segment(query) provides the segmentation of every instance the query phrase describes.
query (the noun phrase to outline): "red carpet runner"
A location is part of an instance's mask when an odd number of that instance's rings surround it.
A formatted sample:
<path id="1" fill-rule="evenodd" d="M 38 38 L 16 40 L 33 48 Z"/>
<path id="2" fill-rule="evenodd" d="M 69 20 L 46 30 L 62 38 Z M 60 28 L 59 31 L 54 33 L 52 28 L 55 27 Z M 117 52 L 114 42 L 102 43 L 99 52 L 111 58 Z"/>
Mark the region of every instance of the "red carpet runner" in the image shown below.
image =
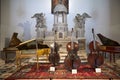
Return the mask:
<path id="1" fill-rule="evenodd" d="M 6 79 L 4 80 L 9 80 L 24 79 L 120 79 L 120 76 L 117 71 L 114 70 L 110 67 L 105 64 L 101 66 L 102 71 L 101 73 L 97 73 L 87 64 L 82 64 L 79 68 L 78 67 L 77 74 L 73 74 L 69 71 L 68 71 L 64 68 L 64 64 L 60 64 L 57 66 L 56 67 L 56 71 L 54 72 L 50 72 L 49 69 L 51 65 L 52 64 L 40 64 L 39 69 L 40 70 L 36 70 L 36 65 L 28 65 L 24 66 L 19 70 L 15 73 Z"/>

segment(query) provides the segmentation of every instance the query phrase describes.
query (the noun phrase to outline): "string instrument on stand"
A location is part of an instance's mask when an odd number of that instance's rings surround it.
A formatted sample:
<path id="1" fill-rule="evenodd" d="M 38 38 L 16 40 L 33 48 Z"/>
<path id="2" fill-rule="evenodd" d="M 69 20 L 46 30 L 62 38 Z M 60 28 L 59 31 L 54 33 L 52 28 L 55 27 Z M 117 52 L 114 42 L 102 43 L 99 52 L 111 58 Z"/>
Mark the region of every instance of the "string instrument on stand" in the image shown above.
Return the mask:
<path id="1" fill-rule="evenodd" d="M 88 56 L 88 63 L 92 66 L 90 67 L 96 68 L 100 66 L 104 63 L 104 57 L 100 54 L 99 54 L 98 50 L 97 50 L 99 45 L 101 44 L 95 40 L 94 28 L 93 30 L 92 28 L 93 38 L 93 42 L 92 40 L 89 44 L 90 54 Z"/>
<path id="2" fill-rule="evenodd" d="M 52 62 L 53 66 L 55 66 L 59 63 L 60 59 L 60 57 L 58 51 L 58 47 L 59 47 L 57 43 L 55 42 L 55 38 L 54 36 L 54 41 L 52 45 L 51 46 L 51 53 L 50 53 L 48 58 L 51 64 Z"/>
<path id="3" fill-rule="evenodd" d="M 70 71 L 73 69 L 75 69 L 79 68 L 81 61 L 78 55 L 77 54 L 78 49 L 79 51 L 79 47 L 77 43 L 72 41 L 72 39 L 70 43 L 69 41 L 66 46 L 68 53 L 66 57 L 65 56 L 64 64 L 65 68 Z"/>

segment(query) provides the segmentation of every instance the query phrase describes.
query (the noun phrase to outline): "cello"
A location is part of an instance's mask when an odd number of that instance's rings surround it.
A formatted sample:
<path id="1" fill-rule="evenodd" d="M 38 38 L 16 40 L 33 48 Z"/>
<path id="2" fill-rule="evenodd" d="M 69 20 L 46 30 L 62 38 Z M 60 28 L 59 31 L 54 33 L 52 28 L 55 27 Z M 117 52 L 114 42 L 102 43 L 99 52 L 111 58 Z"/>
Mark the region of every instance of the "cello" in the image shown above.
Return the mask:
<path id="1" fill-rule="evenodd" d="M 92 66 L 90 67 L 96 68 L 100 66 L 104 63 L 104 57 L 100 54 L 99 54 L 98 50 L 97 50 L 100 44 L 100 43 L 95 40 L 95 38 L 94 29 L 92 27 L 93 39 L 94 40 L 89 43 L 90 55 L 89 53 L 87 60 L 88 58 L 88 63 Z"/>
<path id="2" fill-rule="evenodd" d="M 55 41 L 55 35 L 54 37 L 54 41 L 52 45 L 51 46 L 51 51 L 49 55 L 48 60 L 51 61 L 49 62 L 53 64 L 53 66 L 55 66 L 59 63 L 60 59 L 60 57 L 58 51 L 58 47 L 59 47 L 57 43 Z M 56 30 L 55 33 L 56 35 Z"/>
<path id="3" fill-rule="evenodd" d="M 75 69 L 79 68 L 81 61 L 78 55 L 77 54 L 78 49 L 79 51 L 79 47 L 77 43 L 75 42 L 73 42 L 72 38 L 73 38 L 72 36 L 71 41 L 72 42 L 68 42 L 66 46 L 66 48 L 68 52 L 67 56 L 65 57 L 64 64 L 65 68 L 69 71 L 73 70 L 71 69 Z M 72 29 L 72 33 L 73 35 L 73 31 Z"/>

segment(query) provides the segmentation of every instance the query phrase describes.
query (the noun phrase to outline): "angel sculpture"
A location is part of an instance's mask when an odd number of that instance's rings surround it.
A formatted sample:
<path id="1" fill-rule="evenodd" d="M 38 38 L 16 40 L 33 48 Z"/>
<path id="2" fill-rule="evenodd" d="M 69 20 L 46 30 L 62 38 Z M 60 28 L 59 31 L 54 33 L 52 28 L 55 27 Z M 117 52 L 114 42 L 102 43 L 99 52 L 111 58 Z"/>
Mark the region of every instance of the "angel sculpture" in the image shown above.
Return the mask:
<path id="1" fill-rule="evenodd" d="M 75 28 L 79 29 L 79 31 L 80 37 L 84 37 L 85 31 L 85 22 L 86 18 L 91 18 L 91 16 L 90 16 L 86 13 L 81 14 L 83 15 L 78 14 L 76 15 L 74 20 L 75 24 Z"/>
<path id="2" fill-rule="evenodd" d="M 46 27 L 47 27 L 45 23 L 46 23 L 46 21 L 44 17 L 45 15 L 42 13 L 38 13 L 34 14 L 31 18 L 36 18 L 36 26 L 35 24 L 36 30 L 36 34 L 37 32 L 36 37 L 39 38 L 45 38 L 45 33 Z"/>
<path id="3" fill-rule="evenodd" d="M 91 16 L 90 16 L 86 13 L 81 14 L 83 15 L 77 14 L 75 17 L 75 22 L 79 28 L 84 28 L 85 26 L 85 19 L 87 18 L 91 18 Z"/>
<path id="4" fill-rule="evenodd" d="M 31 18 L 36 18 L 36 26 L 34 27 L 38 28 L 41 28 L 46 27 L 45 24 L 45 20 L 44 16 L 46 16 L 42 13 L 38 13 L 34 14 Z"/>

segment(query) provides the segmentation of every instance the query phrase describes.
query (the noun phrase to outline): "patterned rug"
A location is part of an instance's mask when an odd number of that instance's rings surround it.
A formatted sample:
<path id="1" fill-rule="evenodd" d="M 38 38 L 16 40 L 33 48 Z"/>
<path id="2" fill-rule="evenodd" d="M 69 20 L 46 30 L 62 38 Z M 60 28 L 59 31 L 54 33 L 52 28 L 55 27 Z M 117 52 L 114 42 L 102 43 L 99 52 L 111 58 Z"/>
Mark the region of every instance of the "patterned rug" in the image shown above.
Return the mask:
<path id="1" fill-rule="evenodd" d="M 53 65 L 49 64 L 40 64 L 39 68 L 37 71 L 36 66 L 35 64 L 31 65 L 26 65 L 22 67 L 20 67 L 22 68 L 4 80 L 8 80 L 23 79 L 120 79 L 120 76 L 119 71 L 118 71 L 110 66 L 109 66 L 106 64 L 105 64 L 101 66 L 99 67 L 101 67 L 101 71 L 103 72 L 99 73 L 96 73 L 94 69 L 89 66 L 91 65 L 85 64 L 81 64 L 77 71 L 77 74 L 72 74 L 72 72 L 65 69 L 64 64 L 60 64 L 57 66 L 55 66 L 55 71 L 53 72 L 54 71 L 50 71 L 50 67 Z"/>

